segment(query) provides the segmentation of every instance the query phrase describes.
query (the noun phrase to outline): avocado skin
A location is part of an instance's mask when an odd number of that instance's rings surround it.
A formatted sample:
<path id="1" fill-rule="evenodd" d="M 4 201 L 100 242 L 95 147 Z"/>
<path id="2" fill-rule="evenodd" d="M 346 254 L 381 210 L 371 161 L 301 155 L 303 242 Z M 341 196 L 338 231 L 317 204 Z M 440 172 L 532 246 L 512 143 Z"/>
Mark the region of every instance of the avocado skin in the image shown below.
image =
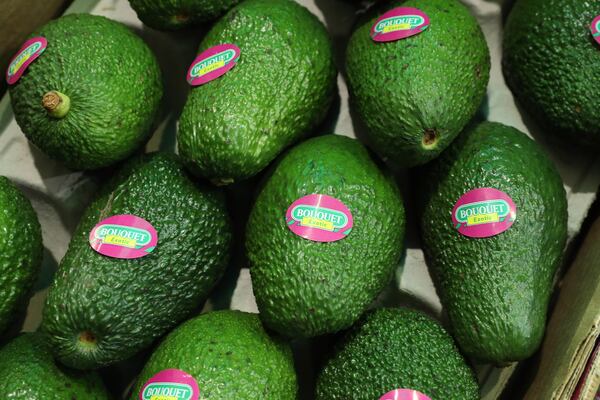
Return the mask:
<path id="1" fill-rule="evenodd" d="M 239 0 L 129 0 L 131 6 L 136 12 L 140 20 L 146 25 L 159 30 L 177 30 L 209 22 L 219 17 L 232 7 L 239 3 Z"/>
<path id="2" fill-rule="evenodd" d="M 152 355 L 141 373 L 130 399 L 137 400 L 139 393 L 146 381 L 160 371 L 167 369 L 179 369 L 193 376 L 199 385 L 202 399 L 238 399 L 275 400 L 297 400 L 298 388 L 291 348 L 288 344 L 279 338 L 269 336 L 263 327 L 257 315 L 238 311 L 223 310 L 203 314 L 186 322 L 169 334 Z"/>
<path id="3" fill-rule="evenodd" d="M 424 251 L 442 302 L 448 314 L 454 336 L 464 353 L 482 361 L 502 364 L 527 358 L 538 348 L 544 332 L 547 311 L 554 275 L 561 258 L 567 235 L 567 201 L 561 179 L 555 168 L 537 144 L 516 129 L 497 123 L 483 123 L 464 132 L 439 159 L 427 166 L 421 180 L 423 213 L 421 219 L 421 231 Z M 477 239 L 464 236 L 453 227 L 451 214 L 456 201 L 468 190 L 490 187 L 503 191 L 513 199 L 517 211 L 516 220 L 508 230 L 495 236 Z"/>
<path id="4" fill-rule="evenodd" d="M 337 345 L 335 354 L 328 360 L 318 378 L 316 400 L 337 399 L 369 400 L 378 399 L 389 391 L 401 388 L 417 390 L 433 399 L 456 400 L 476 400 L 480 398 L 478 386 L 473 373 L 458 350 L 451 336 L 436 322 L 420 312 L 403 308 L 383 308 L 366 313 Z"/>
<path id="5" fill-rule="evenodd" d="M 380 156 L 394 164 L 407 167 L 423 164 L 438 156 L 455 138 L 475 114 L 484 97 L 489 78 L 490 64 L 489 50 L 482 32 L 476 20 L 458 0 L 407 0 L 376 5 L 360 22 L 350 38 L 346 56 L 346 68 L 351 100 L 359 117 L 365 125 L 368 142 Z M 426 13 L 430 19 L 430 26 L 422 33 L 408 38 L 392 42 L 377 43 L 370 37 L 370 29 L 383 13 L 397 7 L 415 7 Z M 424 147 L 423 142 L 425 133 L 436 133 L 437 143 L 429 147 Z"/>
<path id="6" fill-rule="evenodd" d="M 50 157 L 61 162 L 70 169 L 77 170 L 95 169 L 108 166 L 126 158 L 141 146 L 149 136 L 157 114 L 163 91 L 159 66 L 152 52 L 142 40 L 122 24 L 104 17 L 85 14 L 74 14 L 61 17 L 45 25 L 31 36 L 44 36 L 49 42 L 43 54 L 31 64 L 18 82 L 9 87 L 12 105 L 17 123 L 30 141 Z M 70 110 L 63 119 L 52 118 L 42 105 L 43 95 L 51 91 L 59 91 L 70 98 Z"/>
<path id="7" fill-rule="evenodd" d="M 600 60 L 600 45 L 594 41 L 590 29 L 593 19 L 600 14 L 600 3 L 593 1 L 571 0 L 518 0 L 509 16 L 505 29 L 503 48 L 503 68 L 506 81 L 518 100 L 537 122 L 543 125 L 548 133 L 565 141 L 597 148 L 600 144 Z"/>
<path id="8" fill-rule="evenodd" d="M 221 185 L 251 177 L 267 166 L 282 150 L 308 133 L 324 118 L 334 95 L 336 73 L 330 40 L 322 23 L 305 8 L 291 0 L 246 0 L 231 10 L 217 22 L 201 43 L 199 53 L 215 45 L 226 43 L 236 44 L 242 52 L 236 66 L 218 79 L 192 89 L 183 110 L 178 130 L 179 152 L 193 172 Z"/>
<path id="9" fill-rule="evenodd" d="M 4 332 L 15 318 L 21 307 L 25 305 L 34 283 L 39 273 L 42 260 L 43 248 L 41 228 L 36 214 L 29 201 L 8 178 L 0 176 L 0 335 Z"/>
<path id="10" fill-rule="evenodd" d="M 231 228 L 223 196 L 212 188 L 196 185 L 190 180 L 183 166 L 175 156 L 158 153 L 136 159 L 127 164 L 103 190 L 98 199 L 89 206 L 76 230 L 50 289 L 43 315 L 42 328 L 47 334 L 56 357 L 66 365 L 80 369 L 93 369 L 126 359 L 149 345 L 198 309 L 222 274 L 228 262 L 231 238 Z M 158 246 L 148 256 L 130 260 L 107 257 L 93 250 L 88 241 L 89 233 L 96 224 L 111 215 L 132 214 L 149 221 L 158 233 Z M 79 343 L 78 337 L 83 332 L 91 332 L 96 338 L 96 344 Z"/>
<path id="11" fill-rule="evenodd" d="M 263 322 L 270 328 L 289 337 L 310 337 L 339 331 L 348 327 L 359 317 L 390 280 L 394 270 L 398 265 L 404 247 L 405 215 L 401 195 L 392 177 L 379 169 L 363 146 L 357 140 L 335 135 L 328 135 L 308 140 L 294 148 L 283 157 L 259 195 L 249 217 L 246 234 L 246 246 L 254 293 Z M 325 194 L 338 199 L 347 206 L 353 217 L 353 228 L 348 236 L 335 242 L 316 242 L 299 237 L 288 228 L 285 217 L 286 210 L 296 200 L 309 194 Z"/>
<path id="12" fill-rule="evenodd" d="M 70 370 L 59 365 L 55 362 L 49 348 L 42 335 L 38 333 L 25 333 L 14 339 L 3 347 L 0 351 L 0 393 L 1 399 L 22 400 L 106 400 L 110 399 L 109 395 L 100 378 L 95 372 L 85 372 Z"/>

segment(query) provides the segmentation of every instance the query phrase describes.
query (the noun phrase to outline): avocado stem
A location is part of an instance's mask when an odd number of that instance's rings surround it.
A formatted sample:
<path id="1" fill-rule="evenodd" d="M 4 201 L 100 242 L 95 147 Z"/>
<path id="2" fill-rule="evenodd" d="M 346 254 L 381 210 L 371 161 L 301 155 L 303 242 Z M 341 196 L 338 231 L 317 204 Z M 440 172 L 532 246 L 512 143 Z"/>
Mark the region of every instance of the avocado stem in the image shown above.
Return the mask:
<path id="1" fill-rule="evenodd" d="M 438 138 L 438 134 L 436 130 L 434 129 L 426 129 L 423 136 L 422 140 L 422 144 L 424 148 L 428 149 L 433 148 L 437 144 Z"/>
<path id="2" fill-rule="evenodd" d="M 81 344 L 88 346 L 93 346 L 95 345 L 97 341 L 96 337 L 92 331 L 87 330 L 80 333 L 78 339 Z"/>
<path id="3" fill-rule="evenodd" d="M 216 178 L 211 180 L 211 182 L 216 186 L 226 186 L 231 184 L 234 183 L 234 179 L 232 178 Z"/>
<path id="4" fill-rule="evenodd" d="M 59 119 L 65 117 L 69 111 L 70 107 L 70 101 L 69 97 L 62 93 L 57 91 L 51 91 L 43 95 L 42 101 L 43 106 L 51 117 Z"/>

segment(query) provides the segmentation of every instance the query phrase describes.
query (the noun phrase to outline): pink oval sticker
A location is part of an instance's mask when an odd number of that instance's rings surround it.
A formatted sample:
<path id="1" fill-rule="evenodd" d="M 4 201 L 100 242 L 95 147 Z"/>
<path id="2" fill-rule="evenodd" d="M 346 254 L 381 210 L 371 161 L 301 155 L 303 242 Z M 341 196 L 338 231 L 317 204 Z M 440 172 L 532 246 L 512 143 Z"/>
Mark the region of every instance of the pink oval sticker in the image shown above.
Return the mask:
<path id="1" fill-rule="evenodd" d="M 353 220 L 352 215 L 348 208 L 339 200 L 330 196 L 319 194 L 312 194 L 303 197 L 293 202 L 286 211 L 286 222 L 289 229 L 298 236 L 314 241 L 321 242 L 333 242 L 344 238 L 351 232 L 353 225 Z"/>
<path id="2" fill-rule="evenodd" d="M 209 82 L 225 74 L 235 66 L 240 56 L 241 51 L 236 45 L 230 44 L 223 44 L 209 48 L 196 57 L 189 69 L 187 75 L 187 80 L 190 85 L 195 86 L 201 85 Z"/>
<path id="3" fill-rule="evenodd" d="M 594 38 L 597 43 L 600 43 L 600 15 L 593 20 L 593 21 L 591 25 L 591 31 Z"/>
<path id="4" fill-rule="evenodd" d="M 379 42 L 385 42 L 394 41 L 410 37 L 419 34 L 429 27 L 430 21 L 428 16 L 423 12 L 417 8 L 405 7 L 400 7 L 390 10 L 379 17 L 371 29 L 371 36 L 374 41 Z"/>
<path id="5" fill-rule="evenodd" d="M 452 211 L 452 221 L 455 228 L 462 234 L 469 237 L 478 238 L 483 238 L 493 236 L 502 233 L 511 227 L 515 220 L 517 211 L 516 206 L 511 198 L 505 193 L 494 188 L 479 188 L 467 192 L 461 196 L 455 205 Z"/>
<path id="6" fill-rule="evenodd" d="M 382 396 L 379 400 L 431 400 L 429 397 L 415 390 L 407 389 L 397 389 L 387 393 Z"/>
<path id="7" fill-rule="evenodd" d="M 147 221 L 134 215 L 116 215 L 105 219 L 95 226 L 90 233 L 89 237 L 89 241 L 92 248 L 99 253 L 113 258 L 130 259 L 144 257 L 154 250 L 158 241 L 158 236 L 156 231 L 152 225 Z"/>
<path id="8" fill-rule="evenodd" d="M 43 37 L 35 37 L 26 41 L 10 62 L 6 72 L 6 80 L 9 85 L 16 83 L 30 64 L 34 61 L 43 53 L 47 46 L 47 40 Z"/>
<path id="9" fill-rule="evenodd" d="M 155 375 L 146 382 L 139 393 L 139 400 L 198 400 L 200 393 L 198 385 L 195 379 L 190 375 L 183 371 L 175 369 L 168 369 L 160 372 Z"/>

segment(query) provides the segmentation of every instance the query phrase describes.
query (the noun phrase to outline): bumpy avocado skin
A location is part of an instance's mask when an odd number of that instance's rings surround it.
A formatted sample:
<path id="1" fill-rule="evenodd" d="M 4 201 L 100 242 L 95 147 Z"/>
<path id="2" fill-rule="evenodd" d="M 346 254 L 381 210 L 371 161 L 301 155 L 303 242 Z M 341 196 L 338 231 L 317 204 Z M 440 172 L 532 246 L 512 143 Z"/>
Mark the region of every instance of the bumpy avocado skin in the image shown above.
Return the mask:
<path id="1" fill-rule="evenodd" d="M 177 157 L 158 153 L 134 160 L 127 164 L 103 190 L 100 196 L 88 207 L 73 237 L 50 289 L 43 316 L 42 328 L 47 334 L 56 357 L 66 365 L 80 369 L 98 368 L 125 359 L 148 346 L 198 309 L 223 273 L 228 261 L 231 237 L 231 228 L 223 196 L 212 188 L 194 184 Z M 88 240 L 91 229 L 107 217 L 120 214 L 133 214 L 150 222 L 157 231 L 158 241 L 156 249 L 148 255 L 137 259 L 119 259 L 101 255 L 92 249 Z"/>
<path id="2" fill-rule="evenodd" d="M 17 313 L 27 300 L 33 284 L 38 276 L 42 260 L 43 248 L 41 229 L 37 216 L 29 201 L 8 178 L 0 176 L 0 335 L 4 332 L 15 318 Z"/>
<path id="3" fill-rule="evenodd" d="M 531 115 L 551 133 L 567 141 L 587 145 L 600 146 L 600 45 L 595 42 L 590 29 L 592 22 L 596 16 L 600 15 L 600 2 L 587 0 L 518 0 L 508 18 L 505 30 L 503 48 L 503 69 L 506 80 L 518 100 Z"/>
<path id="4" fill-rule="evenodd" d="M 351 99 L 358 115 L 365 125 L 367 138 L 375 151 L 390 162 L 402 166 L 413 166 L 425 163 L 436 157 L 449 145 L 475 114 L 484 97 L 489 78 L 490 64 L 489 50 L 480 27 L 475 19 L 458 0 L 407 0 L 377 5 L 358 25 L 351 37 L 346 53 L 346 69 Z M 418 8 L 430 17 L 430 25 L 424 32 L 408 38 L 392 42 L 377 43 L 370 37 L 370 29 L 384 12 L 397 7 L 411 7 Z"/>
<path id="5" fill-rule="evenodd" d="M 66 15 L 50 22 L 31 36 L 44 36 L 48 42 L 46 50 L 31 64 L 18 82 L 9 88 L 13 108 L 17 122 L 29 140 L 50 157 L 75 170 L 101 168 L 126 158 L 144 143 L 150 133 L 156 116 L 163 92 L 160 69 L 152 52 L 142 40 L 122 24 L 103 17 L 85 14 Z M 59 118 L 51 117 L 42 104 L 43 95 L 56 90 L 70 98 L 70 108 L 66 116 Z"/>
<path id="6" fill-rule="evenodd" d="M 131 6 L 136 12 L 139 18 L 145 24 L 155 29 L 162 30 L 177 30 L 197 25 L 211 21 L 219 17 L 232 7 L 236 5 L 241 0 L 129 0 Z"/>
<path id="7" fill-rule="evenodd" d="M 215 45 L 226 43 L 236 44 L 242 52 L 236 66 L 220 78 L 192 89 L 181 116 L 178 135 L 179 152 L 194 172 L 219 184 L 226 184 L 255 175 L 268 165 L 282 150 L 305 135 L 323 119 L 333 98 L 336 74 L 330 41 L 321 22 L 305 8 L 291 0 L 247 0 L 235 7 L 219 20 L 201 43 L 199 53 Z"/>
<path id="8" fill-rule="evenodd" d="M 290 337 L 310 337 L 335 332 L 348 327 L 359 317 L 390 280 L 402 254 L 404 243 L 405 216 L 402 198 L 394 180 L 379 169 L 363 146 L 357 140 L 335 135 L 328 135 L 308 140 L 292 149 L 279 163 L 258 197 L 250 215 L 246 233 L 246 246 L 254 292 L 262 319 L 268 327 Z M 285 217 L 287 208 L 299 198 L 312 194 L 323 194 L 334 197 L 346 205 L 352 214 L 354 224 L 351 233 L 343 239 L 333 242 L 316 242 L 299 237 L 288 228 Z"/>
<path id="9" fill-rule="evenodd" d="M 92 372 L 85 372 L 70 370 L 57 364 L 53 358 L 48 345 L 40 333 L 26 333 L 12 340 L 0 350 L 0 395 L 1 399 L 20 400 L 108 400 L 110 397 L 99 376 Z"/>
<path id="10" fill-rule="evenodd" d="M 443 304 L 448 314 L 454 336 L 464 353 L 480 360 L 501 364 L 527 358 L 538 348 L 544 332 L 548 304 L 552 289 L 553 276 L 560 261 L 567 235 L 567 201 L 561 179 L 553 165 L 537 144 L 516 129 L 497 123 L 483 123 L 464 132 L 439 159 L 428 166 L 420 180 L 423 184 L 421 230 L 425 254 Z M 472 238 L 462 235 L 453 226 L 451 215 L 454 205 L 463 194 L 473 189 L 494 187 L 508 194 L 516 204 L 516 220 L 508 230 L 495 236 L 484 238 Z"/>
<path id="11" fill-rule="evenodd" d="M 316 400 L 369 400 L 378 399 L 389 391 L 402 388 L 416 390 L 434 399 L 457 400 L 476 400 L 480 398 L 478 386 L 473 373 L 458 350 L 452 338 L 439 324 L 423 314 L 414 310 L 384 308 L 367 313 L 338 344 L 336 353 L 325 365 L 318 379 Z"/>
<path id="12" fill-rule="evenodd" d="M 271 337 L 264 329 L 257 315 L 238 311 L 224 310 L 207 313 L 186 322 L 169 334 L 152 355 L 139 377 L 130 399 L 137 400 L 141 389 L 146 381 L 160 371 L 167 369 L 179 369 L 186 372 L 195 378 L 199 386 L 202 399 L 210 400 L 233 399 L 280 400 L 297 400 L 298 388 L 291 348 L 288 344 L 279 338 Z"/>

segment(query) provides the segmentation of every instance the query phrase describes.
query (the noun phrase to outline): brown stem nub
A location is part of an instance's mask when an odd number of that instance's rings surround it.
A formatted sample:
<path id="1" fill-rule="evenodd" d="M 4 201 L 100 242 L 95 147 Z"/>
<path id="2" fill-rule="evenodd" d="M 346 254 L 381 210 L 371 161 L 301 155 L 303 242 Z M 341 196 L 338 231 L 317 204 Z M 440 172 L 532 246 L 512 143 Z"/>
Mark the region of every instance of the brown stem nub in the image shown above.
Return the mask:
<path id="1" fill-rule="evenodd" d="M 190 18 L 189 14 L 181 13 L 173 16 L 172 17 L 172 21 L 177 24 L 184 24 L 188 22 Z"/>
<path id="2" fill-rule="evenodd" d="M 97 341 L 97 339 L 93 332 L 86 330 L 87 331 L 82 331 L 79 335 L 79 342 L 86 345 L 91 346 L 95 345 Z"/>
<path id="3" fill-rule="evenodd" d="M 423 147 L 428 148 L 434 147 L 436 144 L 438 140 L 438 134 L 436 129 L 426 129 L 423 135 L 422 141 Z"/>
<path id="4" fill-rule="evenodd" d="M 42 105 L 51 117 L 60 119 L 64 117 L 68 112 L 70 108 L 70 101 L 69 97 L 57 91 L 49 91 L 43 95 L 42 101 Z"/>

